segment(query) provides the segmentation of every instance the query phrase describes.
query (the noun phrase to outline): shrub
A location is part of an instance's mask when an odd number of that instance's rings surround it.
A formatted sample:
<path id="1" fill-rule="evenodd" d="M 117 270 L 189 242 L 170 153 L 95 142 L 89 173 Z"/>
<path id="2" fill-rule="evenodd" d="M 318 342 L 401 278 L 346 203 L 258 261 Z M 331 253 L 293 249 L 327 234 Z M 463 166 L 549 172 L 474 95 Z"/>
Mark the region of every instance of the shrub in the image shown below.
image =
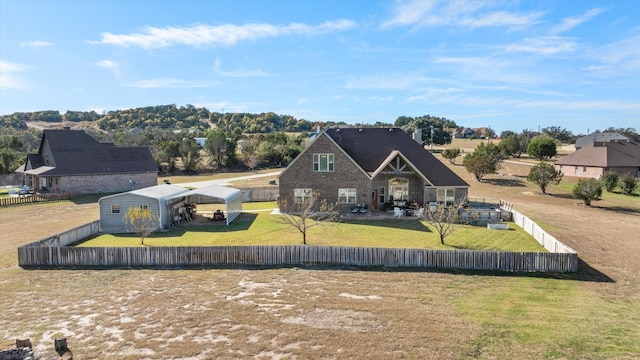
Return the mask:
<path id="1" fill-rule="evenodd" d="M 527 153 L 531 156 L 537 159 L 541 160 L 551 158 L 557 154 L 557 149 L 556 144 L 554 139 L 548 136 L 535 136 L 529 143 L 527 149 Z"/>
<path id="2" fill-rule="evenodd" d="M 619 181 L 619 185 L 622 191 L 625 195 L 631 195 L 638 187 L 638 182 L 636 178 L 630 175 L 624 175 L 620 177 Z"/>
<path id="3" fill-rule="evenodd" d="M 453 164 L 454 163 L 456 158 L 460 155 L 461 151 L 459 148 L 449 148 L 451 149 L 446 149 L 442 151 L 442 157 L 448 160 L 449 160 L 449 162 Z"/>
<path id="4" fill-rule="evenodd" d="M 591 178 L 587 179 L 580 179 L 577 184 L 573 187 L 572 194 L 577 198 L 583 200 L 586 206 L 590 206 L 592 201 L 600 198 L 602 194 L 602 183 L 596 179 Z"/>
<path id="5" fill-rule="evenodd" d="M 540 162 L 531 169 L 527 177 L 527 180 L 534 183 L 538 185 L 543 194 L 546 194 L 546 189 L 549 184 L 559 184 L 561 180 L 563 175 L 561 171 L 556 171 L 554 165 L 550 164 L 546 162 Z"/>
<path id="6" fill-rule="evenodd" d="M 602 179 L 603 185 L 604 187 L 607 192 L 611 192 L 615 189 L 618 184 L 619 177 L 616 173 L 608 171 L 603 174 L 601 181 Z"/>

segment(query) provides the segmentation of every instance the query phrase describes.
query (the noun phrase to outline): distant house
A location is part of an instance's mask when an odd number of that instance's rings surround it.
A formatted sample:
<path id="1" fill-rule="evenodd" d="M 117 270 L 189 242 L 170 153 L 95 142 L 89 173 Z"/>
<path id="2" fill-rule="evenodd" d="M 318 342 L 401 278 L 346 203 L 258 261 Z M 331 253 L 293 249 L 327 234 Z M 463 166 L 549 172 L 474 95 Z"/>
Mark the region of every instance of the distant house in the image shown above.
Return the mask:
<path id="1" fill-rule="evenodd" d="M 458 127 L 460 128 L 453 129 L 451 134 L 453 139 L 454 138 L 469 138 L 473 136 L 476 132 L 472 129 L 467 127 L 466 128 L 462 127 Z"/>
<path id="2" fill-rule="evenodd" d="M 158 169 L 149 149 L 145 147 L 118 147 L 110 143 L 100 143 L 82 130 L 44 130 L 38 152 L 34 154 L 28 154 L 25 164 L 15 171 L 16 175 L 21 179 L 22 184 L 39 191 L 93 193 L 108 193 L 126 191 L 152 186 L 157 184 Z"/>
<path id="3" fill-rule="evenodd" d="M 448 202 L 461 201 L 467 198 L 469 185 L 399 128 L 333 128 L 320 132 L 308 147 L 280 174 L 279 181 L 280 198 L 290 204 L 303 201 L 313 192 L 317 192 L 330 203 L 337 203 L 340 211 L 346 210 L 355 205 L 365 205 L 368 209 L 381 210 L 389 206 L 408 205 L 414 202 L 425 205 L 430 202 Z M 281 211 L 286 211 L 281 200 Z"/>
<path id="4" fill-rule="evenodd" d="M 617 140 L 622 141 L 630 140 L 629 138 L 623 135 L 613 132 L 595 132 L 577 139 L 575 144 L 576 150 L 588 144 L 592 143 L 613 141 Z"/>
<path id="5" fill-rule="evenodd" d="M 602 142 L 590 142 L 576 150 L 575 152 L 564 157 L 555 162 L 555 168 L 567 176 L 594 178 L 599 178 L 607 171 L 614 172 L 620 175 L 629 174 L 638 177 L 640 176 L 640 144 L 627 139 Z"/>

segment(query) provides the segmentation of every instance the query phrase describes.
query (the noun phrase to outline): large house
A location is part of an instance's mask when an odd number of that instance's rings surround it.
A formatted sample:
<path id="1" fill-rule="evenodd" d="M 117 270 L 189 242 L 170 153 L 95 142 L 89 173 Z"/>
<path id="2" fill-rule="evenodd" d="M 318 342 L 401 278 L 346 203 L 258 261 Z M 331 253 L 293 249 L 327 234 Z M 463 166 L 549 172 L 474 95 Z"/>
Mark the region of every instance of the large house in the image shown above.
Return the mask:
<path id="1" fill-rule="evenodd" d="M 149 149 L 145 147 L 118 147 L 111 143 L 100 143 L 82 130 L 64 130 L 44 130 L 37 154 L 28 154 L 25 164 L 15 171 L 23 184 L 38 191 L 92 193 L 109 193 L 127 191 L 153 186 L 157 184 L 158 169 Z"/>
<path id="2" fill-rule="evenodd" d="M 611 141 L 622 141 L 631 140 L 625 136 L 615 132 L 595 132 L 588 135 L 580 137 L 576 140 L 575 147 L 577 150 L 584 146 L 593 143 L 599 143 Z"/>
<path id="3" fill-rule="evenodd" d="M 601 142 L 590 142 L 582 146 L 573 153 L 566 156 L 555 162 L 555 168 L 567 176 L 594 178 L 600 178 L 605 172 L 610 171 L 622 175 L 628 174 L 636 177 L 640 176 L 640 144 L 627 139 Z"/>
<path id="4" fill-rule="evenodd" d="M 279 176 L 280 211 L 286 211 L 285 204 L 301 203 L 314 192 L 331 203 L 337 203 L 339 211 L 344 211 L 355 205 L 364 206 L 373 210 L 380 210 L 393 206 L 406 206 L 413 203 L 426 204 L 431 202 L 450 203 L 463 201 L 467 198 L 469 185 L 406 133 L 398 128 L 332 128 L 321 132 L 313 141 Z"/>

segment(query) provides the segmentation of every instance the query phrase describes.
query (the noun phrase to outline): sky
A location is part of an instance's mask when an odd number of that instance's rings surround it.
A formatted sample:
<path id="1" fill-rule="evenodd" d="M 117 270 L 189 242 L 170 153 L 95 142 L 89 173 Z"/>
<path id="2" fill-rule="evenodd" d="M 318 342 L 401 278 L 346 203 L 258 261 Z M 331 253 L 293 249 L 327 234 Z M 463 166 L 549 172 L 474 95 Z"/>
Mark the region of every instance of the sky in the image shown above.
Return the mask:
<path id="1" fill-rule="evenodd" d="M 343 121 L 350 124 L 393 123 L 398 117 L 430 115 L 450 119 L 462 126 L 518 131 L 558 126 L 579 134 L 610 127 L 640 128 L 640 0 L 603 1 L 577 0 L 530 1 L 470 0 L 372 1 L 357 0 L 183 1 L 60 1 L 0 0 L 0 115 L 43 110 L 104 111 L 169 104 L 192 105 L 218 112 L 277 113 L 311 121 Z"/>

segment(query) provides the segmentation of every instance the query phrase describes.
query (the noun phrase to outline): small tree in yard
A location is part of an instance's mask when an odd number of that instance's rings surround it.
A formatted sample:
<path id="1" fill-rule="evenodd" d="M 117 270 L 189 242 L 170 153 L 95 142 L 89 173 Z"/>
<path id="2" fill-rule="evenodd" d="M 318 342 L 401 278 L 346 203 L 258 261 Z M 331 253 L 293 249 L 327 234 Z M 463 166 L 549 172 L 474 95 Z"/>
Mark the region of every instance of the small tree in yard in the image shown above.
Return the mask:
<path id="1" fill-rule="evenodd" d="M 285 198 L 282 204 L 282 209 L 285 211 L 280 216 L 276 217 L 277 221 L 283 224 L 289 225 L 294 227 L 302 234 L 303 240 L 303 244 L 306 245 L 307 231 L 312 228 L 330 222 L 335 222 L 339 220 L 340 216 L 338 212 L 335 208 L 335 204 L 329 204 L 325 199 L 321 199 L 318 192 L 312 191 L 309 197 L 304 198 L 304 201 L 289 204 Z"/>
<path id="2" fill-rule="evenodd" d="M 446 159 L 451 163 L 455 163 L 455 159 L 460 155 L 461 151 L 459 148 L 450 148 L 442 151 L 442 157 Z"/>
<path id="3" fill-rule="evenodd" d="M 540 162 L 531 169 L 527 177 L 527 180 L 534 183 L 538 185 L 542 193 L 546 195 L 546 189 L 549 184 L 559 184 L 561 180 L 563 175 L 561 171 L 556 171 L 554 165 L 546 162 Z"/>
<path id="4" fill-rule="evenodd" d="M 580 179 L 574 187 L 572 191 L 573 195 L 577 198 L 583 200 L 586 206 L 590 206 L 592 201 L 600 198 L 602 194 L 602 183 L 596 179 L 591 178 L 587 179 Z"/>
<path id="5" fill-rule="evenodd" d="M 549 159 L 553 157 L 557 154 L 557 150 L 556 143 L 554 139 L 546 135 L 538 135 L 531 139 L 527 147 L 527 153 L 531 156 L 536 158 L 540 160 Z"/>
<path id="6" fill-rule="evenodd" d="M 142 246 L 144 244 L 144 239 L 152 233 L 156 227 L 157 223 L 158 215 L 150 210 L 148 207 L 136 206 L 129 208 L 123 216 L 124 222 L 132 228 L 139 235 Z"/>
<path id="7" fill-rule="evenodd" d="M 630 175 L 624 175 L 620 177 L 619 181 L 619 185 L 622 191 L 625 195 L 632 195 L 634 191 L 638 188 L 638 182 L 636 178 Z"/>
<path id="8" fill-rule="evenodd" d="M 445 204 L 438 204 L 435 208 L 427 209 L 421 214 L 420 218 L 428 223 L 433 227 L 434 227 L 440 238 L 441 244 L 445 244 L 445 238 L 453 233 L 457 230 L 457 226 L 461 224 L 468 224 L 471 219 L 467 219 L 466 221 L 461 221 L 460 212 L 465 209 L 464 201 L 448 206 Z"/>
<path id="9" fill-rule="evenodd" d="M 619 177 L 616 173 L 610 171 L 606 171 L 603 175 L 601 179 L 604 187 L 607 192 L 611 192 L 617 187 L 618 183 Z"/>

